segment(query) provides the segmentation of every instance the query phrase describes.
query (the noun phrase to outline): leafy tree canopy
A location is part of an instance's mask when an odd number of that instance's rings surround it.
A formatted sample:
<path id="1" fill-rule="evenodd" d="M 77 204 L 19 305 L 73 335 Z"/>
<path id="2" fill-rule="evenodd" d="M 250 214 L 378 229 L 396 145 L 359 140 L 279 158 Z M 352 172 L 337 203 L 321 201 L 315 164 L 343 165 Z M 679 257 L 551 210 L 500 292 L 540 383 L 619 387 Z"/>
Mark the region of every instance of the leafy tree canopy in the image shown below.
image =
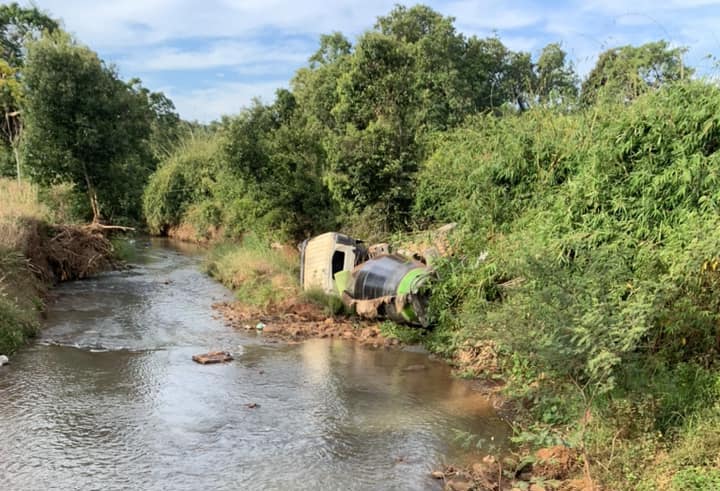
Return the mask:
<path id="1" fill-rule="evenodd" d="M 688 49 L 681 47 L 671 48 L 667 41 L 661 40 L 638 46 L 624 46 L 607 50 L 601 53 L 595 66 L 582 85 L 582 102 L 587 105 L 593 104 L 600 98 L 607 98 L 622 102 L 629 102 L 648 90 L 656 89 L 668 83 L 692 76 L 693 70 L 684 65 L 683 56 Z"/>
<path id="2" fill-rule="evenodd" d="M 29 38 L 38 38 L 44 31 L 51 32 L 59 30 L 59 23 L 35 7 L 27 8 L 20 7 L 17 2 L 0 5 L 0 56 L 8 62 L 11 66 L 16 67 L 23 65 L 25 56 L 24 42 Z"/>
<path id="3" fill-rule="evenodd" d="M 58 32 L 29 44 L 28 55 L 23 78 L 27 87 L 25 110 L 27 130 L 24 146 L 27 165 L 36 179 L 44 183 L 72 182 L 78 190 L 87 193 L 92 207 L 94 221 L 100 219 L 101 208 L 110 215 L 138 208 L 137 204 L 143 183 L 154 166 L 147 144 L 152 118 L 147 96 L 143 91 L 120 80 L 114 68 L 105 65 L 93 51 L 75 42 L 66 33 Z"/>

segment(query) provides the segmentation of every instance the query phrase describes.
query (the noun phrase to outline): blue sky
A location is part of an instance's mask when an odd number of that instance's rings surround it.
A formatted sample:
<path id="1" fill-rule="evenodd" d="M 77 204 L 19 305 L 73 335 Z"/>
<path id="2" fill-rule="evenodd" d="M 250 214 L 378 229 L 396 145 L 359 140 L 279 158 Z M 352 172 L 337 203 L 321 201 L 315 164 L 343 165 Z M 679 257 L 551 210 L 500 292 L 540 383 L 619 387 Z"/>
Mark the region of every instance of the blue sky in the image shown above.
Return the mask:
<path id="1" fill-rule="evenodd" d="M 175 103 L 182 117 L 208 122 L 224 114 L 235 114 L 256 96 L 267 102 L 271 102 L 275 88 L 286 86 L 293 73 L 317 48 L 319 35 L 338 30 L 353 40 L 373 25 L 376 18 L 389 12 L 398 0 L 336 0 L 332 2 L 307 2 L 291 0 L 37 0 L 36 5 L 62 20 L 65 28 L 100 54 L 107 61 L 117 64 L 123 77 L 139 76 L 150 90 L 163 90 Z M 588 73 L 600 51 L 614 46 L 641 43 L 662 38 L 674 44 L 689 47 L 687 62 L 705 76 L 714 76 L 719 72 L 707 55 L 720 56 L 720 1 L 704 0 L 635 1 L 619 0 L 556 0 L 545 2 L 517 0 L 429 0 L 424 3 L 443 14 L 455 17 L 457 30 L 467 35 L 489 36 L 496 33 L 509 48 L 537 53 L 549 42 L 561 42 L 581 75 Z"/>

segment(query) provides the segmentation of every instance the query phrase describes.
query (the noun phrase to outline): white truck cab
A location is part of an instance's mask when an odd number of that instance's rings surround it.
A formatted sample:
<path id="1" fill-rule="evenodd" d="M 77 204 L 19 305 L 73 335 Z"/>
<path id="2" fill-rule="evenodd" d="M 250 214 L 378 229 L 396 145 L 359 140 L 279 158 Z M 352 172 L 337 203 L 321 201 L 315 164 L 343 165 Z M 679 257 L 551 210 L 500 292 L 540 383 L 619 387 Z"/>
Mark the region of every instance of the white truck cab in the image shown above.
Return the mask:
<path id="1" fill-rule="evenodd" d="M 335 281 L 335 274 L 342 271 L 352 271 L 356 265 L 367 259 L 367 253 L 361 242 L 346 235 L 335 232 L 328 232 L 304 241 L 300 246 L 301 256 L 300 279 L 303 290 L 321 289 L 327 294 L 338 295 L 338 290 Z"/>

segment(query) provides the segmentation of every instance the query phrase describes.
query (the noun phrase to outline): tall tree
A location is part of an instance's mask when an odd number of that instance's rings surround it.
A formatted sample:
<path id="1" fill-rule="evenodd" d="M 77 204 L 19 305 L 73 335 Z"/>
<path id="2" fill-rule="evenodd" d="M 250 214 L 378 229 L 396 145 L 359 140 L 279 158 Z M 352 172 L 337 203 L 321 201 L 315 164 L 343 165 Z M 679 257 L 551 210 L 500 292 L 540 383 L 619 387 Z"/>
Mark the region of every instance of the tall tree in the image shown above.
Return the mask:
<path id="1" fill-rule="evenodd" d="M 151 122 L 151 133 L 149 139 L 152 154 L 158 160 L 168 157 L 179 143 L 181 139 L 189 130 L 182 122 L 173 102 L 163 92 L 152 92 L 143 86 L 141 80 L 133 77 L 128 83 L 128 87 L 142 99 L 146 100 Z"/>
<path id="2" fill-rule="evenodd" d="M 38 38 L 45 32 L 53 32 L 59 29 L 59 23 L 35 7 L 23 8 L 15 2 L 0 6 L 0 104 L 2 111 L 0 127 L 3 137 L 3 145 L 12 153 L 15 164 L 15 172 L 17 179 L 21 180 L 21 159 L 19 147 L 23 129 L 23 121 L 20 108 L 22 101 L 23 92 L 20 80 L 20 69 L 24 63 L 26 50 L 25 43 L 29 40 Z"/>
<path id="3" fill-rule="evenodd" d="M 2 113 L 2 119 L 0 122 L 0 133 L 2 133 L 4 144 L 10 147 L 14 157 L 16 169 L 15 170 L 18 181 L 21 180 L 21 162 L 19 148 L 20 140 L 22 135 L 23 123 L 20 113 L 19 106 L 23 100 L 24 92 L 23 88 L 17 76 L 17 70 L 13 68 L 4 60 L 0 60 L 0 110 Z"/>
<path id="4" fill-rule="evenodd" d="M 20 7 L 17 2 L 0 5 L 0 56 L 7 61 L 9 65 L 16 68 L 23 65 L 25 56 L 25 42 L 29 39 L 36 39 L 44 32 L 53 32 L 59 29 L 59 23 L 35 7 L 27 8 Z"/>
<path id="5" fill-rule="evenodd" d="M 637 46 L 624 46 L 610 49 L 601 53 L 595 66 L 582 84 L 581 93 L 581 101 L 587 105 L 595 103 L 599 98 L 608 98 L 621 102 L 629 102 L 648 90 L 656 89 L 668 83 L 680 80 L 693 74 L 693 70 L 684 65 L 683 56 L 688 49 L 680 47 L 671 48 L 666 41 L 662 40 Z"/>
<path id="6" fill-rule="evenodd" d="M 334 102 L 325 143 L 327 158 L 327 181 L 337 202 L 348 212 L 356 213 L 368 207 L 382 210 L 387 225 L 400 221 L 410 202 L 412 181 L 431 133 L 446 130 L 462 123 L 468 115 L 494 107 L 510 104 L 521 109 L 528 107 L 535 77 L 530 54 L 510 51 L 496 38 L 481 40 L 474 38 L 467 39 L 455 30 L 453 18 L 444 16 L 425 6 L 397 6 L 388 15 L 378 18 L 375 28 L 360 37 L 352 50 L 345 49 L 335 62 L 327 63 L 327 57 L 319 56 L 317 60 L 326 60 L 319 69 L 326 70 L 332 66 L 335 71 L 333 80 L 327 80 L 325 102 Z M 305 82 L 319 71 L 306 70 L 301 75 Z M 324 44 L 336 38 L 324 38 Z M 321 48 L 321 53 L 329 52 L 327 48 Z"/>
<path id="7" fill-rule="evenodd" d="M 414 90 L 414 59 L 403 42 L 385 34 L 370 31 L 358 41 L 348 70 L 339 81 L 338 91 L 339 99 L 333 113 L 338 122 L 338 131 L 326 140 L 330 187 L 336 200 L 347 212 L 358 212 L 371 205 L 380 205 L 386 210 L 382 220 L 394 221 L 409 204 L 406 186 L 408 179 L 416 170 L 418 147 L 415 142 L 417 127 L 418 93 Z"/>
<path id="8" fill-rule="evenodd" d="M 572 65 L 568 62 L 566 54 L 559 43 L 551 43 L 544 47 L 535 65 L 535 94 L 538 98 L 540 103 L 553 105 L 566 104 L 575 100 L 578 93 L 578 78 Z"/>
<path id="9" fill-rule="evenodd" d="M 104 64 L 93 51 L 76 43 L 66 33 L 55 33 L 30 44 L 24 74 L 27 91 L 25 110 L 27 130 L 24 146 L 27 165 L 36 179 L 46 183 L 71 182 L 88 196 L 94 222 L 100 221 L 102 209 L 111 213 L 126 211 L 138 206 L 142 184 L 152 167 L 147 161 L 150 157 L 147 144 L 151 120 L 146 98 L 120 79 L 114 69 Z"/>
<path id="10" fill-rule="evenodd" d="M 325 65 L 334 63 L 340 58 L 350 53 L 352 46 L 348 39 L 341 32 L 333 32 L 332 34 L 326 35 L 321 35 L 319 49 L 308 59 L 314 69 L 317 65 Z"/>

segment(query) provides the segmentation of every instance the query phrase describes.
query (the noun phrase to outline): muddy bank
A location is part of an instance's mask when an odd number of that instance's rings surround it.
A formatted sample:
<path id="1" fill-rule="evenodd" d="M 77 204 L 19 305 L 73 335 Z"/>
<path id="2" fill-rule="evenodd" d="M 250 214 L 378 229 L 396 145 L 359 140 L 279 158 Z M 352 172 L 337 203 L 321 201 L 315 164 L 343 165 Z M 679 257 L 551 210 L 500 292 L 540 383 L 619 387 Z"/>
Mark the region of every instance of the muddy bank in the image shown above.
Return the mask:
<path id="1" fill-rule="evenodd" d="M 520 457 L 514 455 L 505 457 L 500 460 L 493 456 L 489 456 L 469 466 L 459 467 L 448 465 L 439 470 L 432 472 L 432 477 L 443 482 L 445 491 L 460 491 L 481 490 L 504 491 L 524 490 L 535 491 L 557 490 L 562 491 L 597 491 L 601 490 L 587 477 L 577 477 L 582 475 L 582 460 L 576 451 L 564 446 L 557 446 L 544 448 Z"/>
<path id="2" fill-rule="evenodd" d="M 254 330 L 261 330 L 263 335 L 288 341 L 301 341 L 313 338 L 334 338 L 354 341 L 372 348 L 393 348 L 403 345 L 398 339 L 383 336 L 377 323 L 342 317 L 328 316 L 321 307 L 310 303 L 293 303 L 289 305 L 274 307 L 265 311 L 242 305 L 238 302 L 223 302 L 212 305 L 214 309 L 219 312 L 227 324 L 237 329 Z"/>

